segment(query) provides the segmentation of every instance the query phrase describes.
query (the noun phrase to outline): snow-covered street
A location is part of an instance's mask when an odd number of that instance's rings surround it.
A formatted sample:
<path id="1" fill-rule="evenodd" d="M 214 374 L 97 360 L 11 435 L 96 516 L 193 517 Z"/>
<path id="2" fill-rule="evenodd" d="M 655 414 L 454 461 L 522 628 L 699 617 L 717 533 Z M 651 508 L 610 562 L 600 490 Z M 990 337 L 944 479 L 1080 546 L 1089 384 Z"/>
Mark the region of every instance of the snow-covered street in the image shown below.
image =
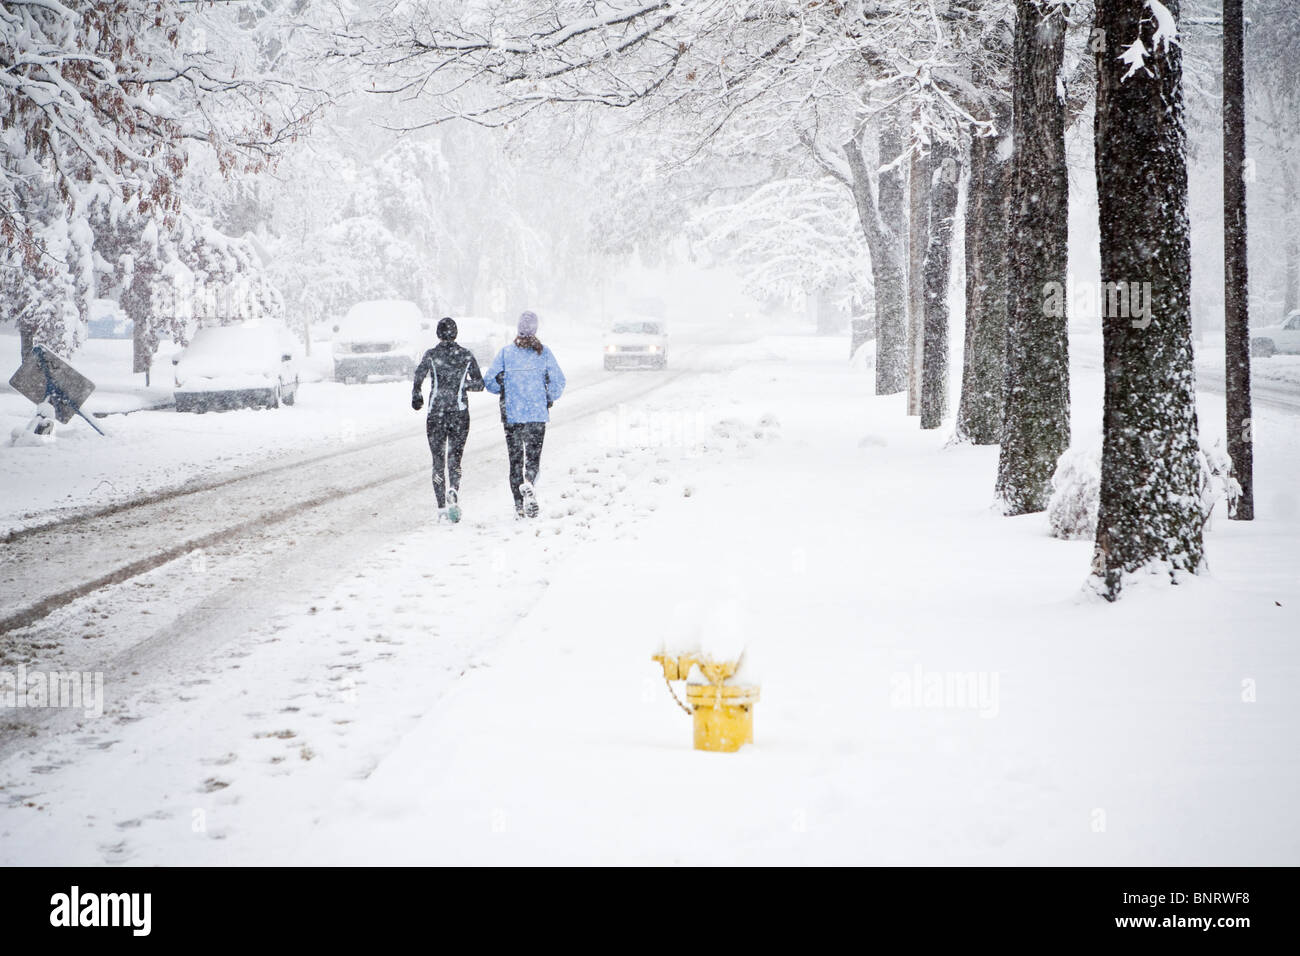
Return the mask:
<path id="1" fill-rule="evenodd" d="M 0 908 L 6 939 L 84 929 L 178 942 L 352 946 L 333 921 L 301 918 L 321 897 L 345 901 L 358 936 L 427 928 L 407 885 L 415 867 L 635 867 L 713 868 L 742 907 L 742 868 L 755 868 L 792 921 L 807 908 L 766 878 L 772 867 L 888 867 L 872 909 L 889 941 L 904 927 L 1077 943 L 1090 931 L 1279 929 L 1286 897 L 1266 872 L 1300 862 L 1300 106 L 1300 0 L 419 0 L 31 1 L 0 4 L 0 863 L 19 888 Z"/>
<path id="2" fill-rule="evenodd" d="M 1300 857 L 1300 830 L 1289 813 L 1300 794 L 1300 760 L 1291 741 L 1300 706 L 1284 689 L 1300 678 L 1300 516 L 1292 478 L 1300 467 L 1300 420 L 1284 411 L 1260 410 L 1256 523 L 1213 520 L 1206 537 L 1210 571 L 1179 586 L 1136 587 L 1114 606 L 1083 592 L 1092 543 L 1050 538 L 1043 514 L 1007 520 L 989 508 L 997 448 L 946 444 L 946 431 L 918 432 L 896 396 L 874 397 L 869 376 L 845 363 L 840 338 L 770 336 L 755 341 L 701 342 L 668 374 L 595 375 L 558 405 L 543 464 L 540 520 L 520 523 L 511 512 L 499 428 L 491 401 L 477 404 L 463 483 L 464 523 L 434 526 L 422 435 L 411 414 L 407 438 L 366 444 L 318 464 L 167 501 L 137 523 L 130 509 L 74 526 L 105 566 L 151 549 L 148 528 L 220 516 L 288 505 L 275 491 L 287 477 L 303 507 L 275 523 L 234 533 L 69 602 L 5 638 L 4 665 L 104 673 L 104 713 L 11 710 L 0 746 L 0 861 L 6 864 L 499 863 L 1288 864 Z M 690 726 L 649 657 L 666 642 L 728 642 L 746 642 L 746 677 L 762 685 L 753 745 L 732 756 L 692 751 Z M 1100 376 L 1079 360 L 1072 381 L 1076 440 L 1100 429 Z M 1205 441 L 1222 433 L 1222 400 L 1200 394 Z"/>

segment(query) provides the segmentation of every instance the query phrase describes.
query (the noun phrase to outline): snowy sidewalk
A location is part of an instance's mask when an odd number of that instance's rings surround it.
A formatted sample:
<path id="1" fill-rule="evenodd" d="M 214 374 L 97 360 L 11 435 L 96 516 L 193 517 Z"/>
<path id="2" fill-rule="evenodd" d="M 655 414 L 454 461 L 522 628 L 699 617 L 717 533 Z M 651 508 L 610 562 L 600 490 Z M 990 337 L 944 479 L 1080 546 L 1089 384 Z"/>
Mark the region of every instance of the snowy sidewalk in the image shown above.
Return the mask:
<path id="1" fill-rule="evenodd" d="M 1181 588 L 1136 589 L 1116 608 L 1081 596 L 1091 545 L 1049 538 L 1042 515 L 1008 521 L 988 511 L 996 448 L 942 447 L 943 434 L 919 432 L 897 398 L 875 399 L 865 378 L 845 368 L 833 343 L 793 339 L 780 345 L 790 363 L 765 362 L 736 371 L 700 400 L 705 406 L 735 398 L 735 422 L 780 419 L 629 537 L 590 544 L 555 574 L 544 596 L 482 669 L 469 673 L 364 781 L 350 784 L 298 858 L 314 862 L 489 863 L 1296 863 L 1300 844 L 1291 809 L 1300 793 L 1292 735 L 1300 709 L 1285 689 L 1297 679 L 1297 538 L 1294 517 L 1282 528 L 1289 574 L 1256 580 L 1242 537 L 1280 537 L 1277 524 L 1232 530 L 1210 541 L 1216 574 Z M 649 655 L 684 620 L 722 627 L 736 606 L 764 694 L 756 710 L 756 744 L 734 756 L 691 751 L 690 720 L 671 703 Z M 1243 680 L 1261 688 L 1257 702 L 1243 702 Z"/>

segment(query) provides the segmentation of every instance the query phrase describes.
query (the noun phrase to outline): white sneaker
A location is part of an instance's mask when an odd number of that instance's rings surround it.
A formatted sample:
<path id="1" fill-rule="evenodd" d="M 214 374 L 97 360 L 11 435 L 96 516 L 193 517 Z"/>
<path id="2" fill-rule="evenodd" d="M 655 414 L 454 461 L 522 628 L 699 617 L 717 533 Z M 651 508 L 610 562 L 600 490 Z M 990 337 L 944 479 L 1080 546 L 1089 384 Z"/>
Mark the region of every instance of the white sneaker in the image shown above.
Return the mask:
<path id="1" fill-rule="evenodd" d="M 448 510 L 446 507 L 437 509 L 436 523 L 439 524 L 450 520 Z"/>
<path id="2" fill-rule="evenodd" d="M 525 481 L 520 486 L 519 491 L 523 500 L 522 509 L 525 516 L 530 518 L 538 516 L 539 511 L 539 507 L 533 486 L 530 482 Z"/>

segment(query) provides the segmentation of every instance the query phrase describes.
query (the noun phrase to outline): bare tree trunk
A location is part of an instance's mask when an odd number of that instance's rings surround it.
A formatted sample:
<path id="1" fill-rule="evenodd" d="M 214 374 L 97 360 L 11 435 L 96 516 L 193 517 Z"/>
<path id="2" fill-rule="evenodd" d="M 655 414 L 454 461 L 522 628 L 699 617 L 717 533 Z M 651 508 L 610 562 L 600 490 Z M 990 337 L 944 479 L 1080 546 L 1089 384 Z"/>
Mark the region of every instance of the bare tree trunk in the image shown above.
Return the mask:
<path id="1" fill-rule="evenodd" d="M 1300 230 L 1293 228 L 1287 230 L 1284 248 L 1285 263 L 1284 268 L 1283 315 L 1287 315 L 1300 307 Z M 1297 193 L 1296 173 L 1288 155 L 1282 155 L 1278 164 L 1285 222 L 1295 224 L 1300 217 L 1300 197 Z"/>
<path id="2" fill-rule="evenodd" d="M 1285 265 L 1284 316 L 1300 308 L 1300 236 L 1295 229 L 1291 229 L 1287 237 L 1285 253 L 1286 259 Z M 1286 205 L 1288 222 L 1295 223 L 1300 215 L 1300 202 L 1297 202 L 1295 192 L 1289 191 Z"/>
<path id="3" fill-rule="evenodd" d="M 907 415 L 920 415 L 923 365 L 924 283 L 924 257 L 929 235 L 928 205 L 929 158 L 914 151 L 909 174 L 909 253 L 907 277 L 908 291 L 908 319 L 907 342 L 908 366 L 908 392 Z"/>
<path id="4" fill-rule="evenodd" d="M 906 225 L 904 177 L 903 167 L 900 161 L 895 167 L 879 172 L 878 201 L 880 215 L 891 242 L 897 266 L 886 275 L 875 278 L 876 318 L 876 395 L 888 395 L 901 392 L 907 387 L 907 318 L 905 272 L 903 265 Z M 884 119 L 879 138 L 879 160 L 882 167 L 899 160 L 907 146 L 899 115 L 889 115 Z M 882 277 L 887 284 L 883 287 L 879 284 Z"/>
<path id="5" fill-rule="evenodd" d="M 1048 0 L 1017 0 L 1013 77 L 1014 142 L 1007 305 L 1007 341 L 1003 422 L 996 494 L 1002 509 L 1008 516 L 1041 511 L 1047 507 L 1051 476 L 1070 439 L 1067 320 L 1065 302 L 1068 188 L 1064 132 L 1066 105 L 1059 94 L 1059 75 L 1063 62 L 1066 13 Z"/>
<path id="6" fill-rule="evenodd" d="M 951 259 L 960 172 L 957 150 L 946 144 L 936 143 L 932 150 L 931 163 L 933 171 L 930 193 L 930 234 L 923 270 L 925 299 L 924 305 L 923 358 L 921 406 L 921 429 L 939 428 L 947 411 L 948 347 L 949 318 L 948 299 Z"/>
<path id="7" fill-rule="evenodd" d="M 146 385 L 150 385 L 152 358 L 158 346 L 157 330 L 152 326 L 155 320 L 153 286 L 157 273 L 152 260 L 145 256 L 137 255 L 130 280 L 120 296 L 120 305 L 123 311 L 133 322 L 133 373 L 144 373 Z"/>
<path id="8" fill-rule="evenodd" d="M 850 185 L 868 246 L 875 289 L 877 334 L 879 340 L 882 321 L 885 317 L 902 314 L 904 307 L 904 278 L 900 242 L 881 217 L 870 176 L 857 139 L 850 139 L 842 148 L 848 162 L 851 177 Z M 897 377 L 896 368 L 882 368 L 882 355 L 887 365 L 890 360 L 889 355 L 881 352 L 878 340 L 877 364 L 877 394 L 892 394 L 882 390 L 882 371 L 885 386 L 893 387 Z"/>
<path id="9" fill-rule="evenodd" d="M 1009 102 L 995 117 L 998 135 L 973 139 L 970 150 L 971 162 L 966 219 L 966 324 L 961 393 L 957 419 L 958 438 L 980 445 L 997 444 L 1001 438 L 1006 341 L 1007 227 L 1008 204 L 1007 163 L 1001 153 L 1009 134 L 1011 114 Z"/>
<path id="10" fill-rule="evenodd" d="M 841 331 L 841 318 L 837 309 L 834 304 L 828 291 L 824 288 L 819 288 L 814 299 L 816 312 L 816 334 L 821 335 L 835 335 Z"/>
<path id="11" fill-rule="evenodd" d="M 1155 43 L 1157 22 L 1137 0 L 1097 0 L 1096 25 L 1110 48 L 1096 50 L 1097 80 L 1095 159 L 1100 215 L 1101 278 L 1107 291 L 1103 320 L 1105 378 L 1100 502 L 1092 572 L 1098 591 L 1110 601 L 1119 598 L 1126 574 L 1143 569 L 1160 570 L 1176 582 L 1178 573 L 1199 571 L 1204 559 L 1199 493 L 1199 446 L 1190 315 L 1190 257 L 1186 139 L 1183 114 L 1181 48 L 1173 43 Z M 1132 69 L 1114 51 L 1134 48 L 1140 42 L 1145 50 L 1145 68 Z M 1178 0 L 1165 0 L 1165 6 L 1177 18 Z M 1132 309 L 1135 294 L 1147 307 Z"/>
<path id="12" fill-rule="evenodd" d="M 1225 387 L 1227 422 L 1227 449 L 1241 493 L 1228 516 L 1239 520 L 1253 520 L 1253 470 L 1250 341 L 1248 310 L 1247 237 L 1247 214 L 1245 168 L 1245 119 L 1243 50 L 1244 28 L 1242 0 L 1223 0 L 1224 227 L 1225 287 Z"/>

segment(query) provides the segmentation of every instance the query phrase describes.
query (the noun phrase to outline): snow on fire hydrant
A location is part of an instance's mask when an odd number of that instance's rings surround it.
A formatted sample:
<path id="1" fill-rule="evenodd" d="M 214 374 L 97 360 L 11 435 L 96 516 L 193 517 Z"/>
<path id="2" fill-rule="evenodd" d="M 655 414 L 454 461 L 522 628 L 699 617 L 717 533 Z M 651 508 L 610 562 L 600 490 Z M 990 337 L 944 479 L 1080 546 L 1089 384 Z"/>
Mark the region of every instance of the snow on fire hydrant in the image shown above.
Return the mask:
<path id="1" fill-rule="evenodd" d="M 694 721 L 694 749 L 721 752 L 735 752 L 744 744 L 753 742 L 753 706 L 759 700 L 759 686 L 728 683 L 737 671 L 739 661 L 717 661 L 699 658 L 691 654 L 676 656 L 658 654 L 652 658 L 661 664 L 666 681 L 685 680 L 687 705 Z"/>
<path id="2" fill-rule="evenodd" d="M 692 640 L 668 642 L 651 658 L 661 665 L 665 681 L 676 702 L 694 718 L 694 749 L 718 752 L 735 752 L 745 744 L 753 742 L 753 709 L 759 698 L 760 686 L 743 683 L 741 667 L 745 654 L 737 603 L 728 601 L 717 607 L 709 639 L 702 650 L 692 647 Z M 687 703 L 683 706 L 672 686 L 672 681 L 685 681 Z"/>

